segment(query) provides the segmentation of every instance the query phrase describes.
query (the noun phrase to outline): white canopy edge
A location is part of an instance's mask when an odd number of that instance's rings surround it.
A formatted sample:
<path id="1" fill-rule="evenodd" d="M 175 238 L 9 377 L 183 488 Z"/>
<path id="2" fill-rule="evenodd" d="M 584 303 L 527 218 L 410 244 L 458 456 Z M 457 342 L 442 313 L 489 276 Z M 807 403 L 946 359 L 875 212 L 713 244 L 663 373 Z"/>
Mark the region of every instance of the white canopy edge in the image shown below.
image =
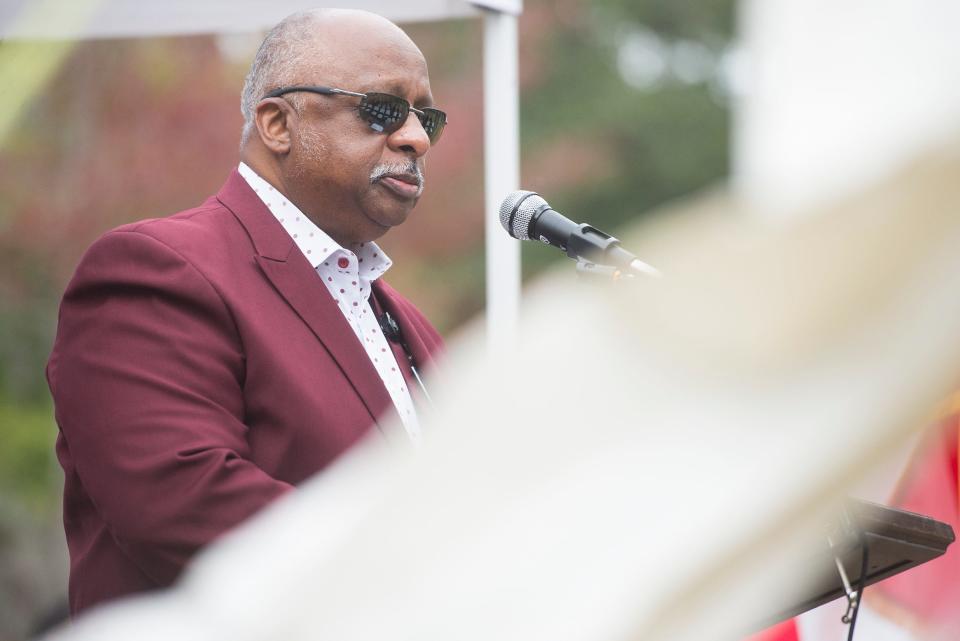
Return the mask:
<path id="1" fill-rule="evenodd" d="M 318 7 L 318 0 L 273 0 L 267 3 L 260 0 L 167 0 L 163 2 L 145 2 L 141 0 L 0 0 L 0 39 L 57 39 L 142 37 L 212 33 L 247 33 L 267 30 L 286 16 L 294 12 Z M 351 0 L 341 4 L 374 12 L 400 23 L 421 22 L 475 16 L 480 12 L 467 0 L 410 0 L 401 4 L 385 0 Z M 519 6 L 519 2 L 500 4 Z"/>

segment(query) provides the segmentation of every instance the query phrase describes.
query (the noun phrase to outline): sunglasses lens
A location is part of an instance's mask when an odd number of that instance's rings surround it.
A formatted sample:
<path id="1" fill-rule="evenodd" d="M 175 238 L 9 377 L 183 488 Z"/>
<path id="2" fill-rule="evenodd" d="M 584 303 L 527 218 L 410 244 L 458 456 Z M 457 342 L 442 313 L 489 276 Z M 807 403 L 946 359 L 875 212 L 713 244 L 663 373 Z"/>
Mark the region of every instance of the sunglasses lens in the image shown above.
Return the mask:
<path id="1" fill-rule="evenodd" d="M 397 130 L 405 121 L 409 112 L 409 105 L 404 99 L 387 94 L 373 93 L 368 93 L 361 101 L 359 105 L 359 112 L 362 118 L 370 124 L 371 128 L 379 132 L 390 133 Z"/>
<path id="2" fill-rule="evenodd" d="M 439 138 L 443 130 L 446 123 L 446 114 L 442 111 L 431 108 L 423 108 L 423 116 L 419 116 L 421 123 L 430 140 L 433 145 Z"/>
<path id="3" fill-rule="evenodd" d="M 368 93 L 359 103 L 359 112 L 362 118 L 377 132 L 390 134 L 400 128 L 406 120 L 410 109 L 409 103 L 404 99 L 390 94 Z M 431 108 L 424 108 L 423 115 L 417 114 L 420 121 L 432 145 L 437 141 L 446 123 L 446 114 L 439 110 Z"/>

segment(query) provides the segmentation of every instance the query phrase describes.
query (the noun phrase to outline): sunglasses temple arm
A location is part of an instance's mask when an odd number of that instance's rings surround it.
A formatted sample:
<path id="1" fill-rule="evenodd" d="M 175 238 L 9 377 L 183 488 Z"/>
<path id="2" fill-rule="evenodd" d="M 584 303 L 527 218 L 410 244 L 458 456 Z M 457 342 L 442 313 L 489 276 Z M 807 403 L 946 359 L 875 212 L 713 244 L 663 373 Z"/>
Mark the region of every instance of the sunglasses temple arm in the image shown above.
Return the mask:
<path id="1" fill-rule="evenodd" d="M 334 88 L 329 88 L 328 92 L 331 94 L 337 94 L 364 98 L 368 95 L 364 93 L 355 92 Z"/>

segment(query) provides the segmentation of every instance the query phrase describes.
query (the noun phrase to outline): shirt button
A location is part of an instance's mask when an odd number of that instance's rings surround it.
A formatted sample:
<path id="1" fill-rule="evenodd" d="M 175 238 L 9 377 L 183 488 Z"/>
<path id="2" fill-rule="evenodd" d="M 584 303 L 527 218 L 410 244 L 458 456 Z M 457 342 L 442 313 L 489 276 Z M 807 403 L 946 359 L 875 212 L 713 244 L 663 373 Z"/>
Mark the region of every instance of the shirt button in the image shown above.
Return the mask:
<path id="1" fill-rule="evenodd" d="M 346 257 L 342 257 L 338 259 L 338 266 L 341 268 L 347 268 L 349 265 L 349 261 Z"/>

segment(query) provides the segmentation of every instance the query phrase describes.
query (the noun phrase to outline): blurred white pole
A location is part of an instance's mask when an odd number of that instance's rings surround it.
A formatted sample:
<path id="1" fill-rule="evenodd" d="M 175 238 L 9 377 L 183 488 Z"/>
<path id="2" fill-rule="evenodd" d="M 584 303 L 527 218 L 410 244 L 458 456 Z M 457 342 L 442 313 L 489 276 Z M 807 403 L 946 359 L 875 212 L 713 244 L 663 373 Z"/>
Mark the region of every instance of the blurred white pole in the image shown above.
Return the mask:
<path id="1" fill-rule="evenodd" d="M 508 12 L 486 9 L 484 19 L 484 152 L 485 174 L 486 322 L 489 351 L 491 355 L 507 353 L 514 342 L 518 320 L 520 291 L 520 243 L 507 235 L 499 221 L 499 206 L 506 195 L 519 188 L 519 126 L 518 43 L 517 16 Z"/>
<path id="2" fill-rule="evenodd" d="M 960 123 L 960 48 L 955 45 L 960 22 L 960 1 L 947 0 L 744 0 L 740 4 L 740 35 L 744 45 L 746 90 L 736 111 L 733 153 L 734 183 L 739 193 L 774 218 L 790 218 L 799 212 L 850 194 L 886 177 L 917 154 L 957 135 Z"/>

